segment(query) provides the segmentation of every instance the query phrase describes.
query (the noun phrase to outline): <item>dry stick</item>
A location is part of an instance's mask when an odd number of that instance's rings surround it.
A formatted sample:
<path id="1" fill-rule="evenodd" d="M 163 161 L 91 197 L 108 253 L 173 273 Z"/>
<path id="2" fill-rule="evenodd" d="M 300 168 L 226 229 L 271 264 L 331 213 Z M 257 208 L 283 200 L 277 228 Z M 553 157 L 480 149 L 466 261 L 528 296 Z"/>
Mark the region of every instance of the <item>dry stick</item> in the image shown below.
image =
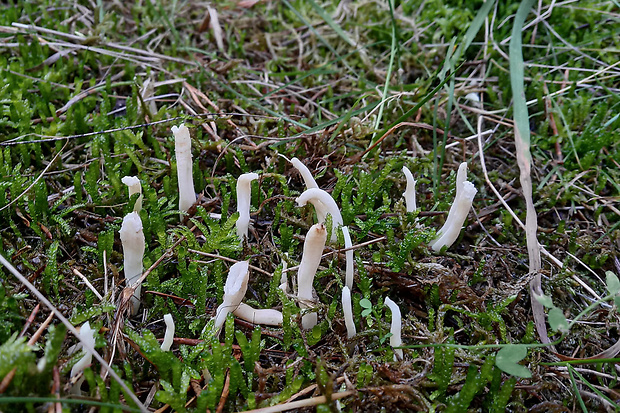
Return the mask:
<path id="1" fill-rule="evenodd" d="M 499 201 L 521 228 L 525 231 L 525 225 L 515 213 L 494 185 L 490 179 L 488 173 L 486 166 L 484 154 L 482 138 L 483 134 L 481 133 L 483 120 L 482 116 L 479 116 L 477 129 L 478 131 L 478 144 L 481 168 L 487 184 L 495 194 Z M 541 252 L 557 266 L 562 269 L 563 263 L 557 258 L 550 253 L 541 245 L 539 245 Z"/>
<path id="2" fill-rule="evenodd" d="M 9 207 L 16 202 L 23 196 L 32 189 L 32 188 L 45 174 L 52 166 L 66 147 L 68 143 L 68 140 L 49 163 L 43 171 L 23 192 L 9 203 L 0 209 L 2 211 Z"/>
<path id="3" fill-rule="evenodd" d="M 372 145 L 359 155 L 357 155 L 353 158 L 358 159 L 362 159 L 367 153 L 371 151 L 377 146 L 386 138 L 390 135 L 397 129 L 401 127 L 407 126 L 420 128 L 429 130 L 433 130 L 433 126 L 425 123 L 401 122 L 391 128 L 387 131 Z M 445 132 L 439 128 L 435 128 L 436 132 L 440 134 L 444 134 Z M 450 134 L 449 137 L 455 138 L 455 136 Z"/>
<path id="4" fill-rule="evenodd" d="M 234 263 L 241 262 L 238 260 L 216 254 L 207 253 L 202 251 L 187 248 L 190 253 L 191 252 L 207 257 L 211 258 L 220 259 L 224 261 L 226 261 Z M 251 269 L 269 276 L 272 276 L 272 274 L 258 267 L 250 265 L 249 268 L 252 268 Z"/>
<path id="5" fill-rule="evenodd" d="M 54 314 L 55 313 L 51 313 L 50 315 L 33 335 L 27 343 L 27 345 L 32 346 L 34 345 L 43 332 L 47 327 L 53 318 Z M 0 384 L 0 394 L 4 393 L 11 382 L 16 373 L 17 367 L 15 367 L 6 375 Z M 38 304 L 35 308 L 36 311 L 33 310 L 32 318 L 38 311 L 40 304 Z M 27 328 L 26 326 L 20 335 L 20 338 Z"/>
<path id="6" fill-rule="evenodd" d="M 167 250 L 143 273 L 141 277 L 136 280 L 133 285 L 125 287 L 122 292 L 120 298 L 120 303 L 116 312 L 114 325 L 112 329 L 112 353 L 110 359 L 111 361 L 115 354 L 116 344 L 121 324 L 120 320 L 123 312 L 127 305 L 130 301 L 136 289 L 143 281 L 164 259 L 172 254 L 173 249 L 179 245 L 182 241 L 186 239 L 184 235 Z M 197 227 L 195 226 L 189 230 L 192 231 Z"/>
<path id="7" fill-rule="evenodd" d="M 134 402 L 138 406 L 142 412 L 149 412 L 133 392 L 120 377 L 89 343 L 85 342 L 80 336 L 77 330 L 61 312 L 32 284 L 7 260 L 0 253 L 0 263 L 4 266 L 46 306 L 51 310 L 54 314 L 82 344 L 84 349 L 92 354 L 107 370 L 110 374 L 119 384 L 125 392 Z"/>
<path id="8" fill-rule="evenodd" d="M 38 303 L 32 311 L 30 315 L 26 321 L 24 326 L 18 337 L 22 337 L 26 332 L 34 320 L 40 308 L 40 303 Z"/>
<path id="9" fill-rule="evenodd" d="M 185 81 L 184 80 L 183 86 L 187 88 L 191 93 L 195 93 L 199 97 L 205 100 L 209 106 L 210 106 L 216 111 L 219 116 L 225 117 L 223 112 L 221 110 L 208 96 L 198 89 L 194 87 Z M 225 121 L 236 130 L 240 131 L 239 127 L 229 118 L 226 118 Z"/>
<path id="10" fill-rule="evenodd" d="M 54 315 L 53 311 L 48 317 L 41 325 L 29 340 L 27 344 L 31 346 L 35 344 L 48 326 L 51 322 L 54 316 Z"/>
<path id="11" fill-rule="evenodd" d="M 329 256 L 335 254 L 358 249 L 368 245 L 370 245 L 387 239 L 384 235 L 383 237 L 378 238 L 358 244 L 348 248 L 344 248 L 328 252 L 322 255 L 321 259 Z M 282 271 L 285 273 L 291 271 L 299 270 L 299 265 L 287 268 Z"/>
<path id="12" fill-rule="evenodd" d="M 53 392 L 55 396 L 55 397 L 58 401 L 54 403 L 55 411 L 57 413 L 62 413 L 62 405 L 60 402 L 60 375 L 59 368 L 55 365 L 53 368 Z"/>
<path id="13" fill-rule="evenodd" d="M 525 230 L 525 226 L 506 202 L 502 196 L 490 180 L 486 167 L 483 149 L 482 138 L 482 134 L 479 133 L 478 138 L 478 142 L 480 161 L 484 176 L 487 184 L 495 194 L 502 204 L 521 228 Z M 607 349 L 591 357 L 578 359 L 566 357 L 558 354 L 561 358 L 572 360 L 581 360 L 600 359 L 613 358 L 620 353 L 620 339 L 616 343 Z M 543 246 L 539 244 L 542 253 L 546 255 L 550 260 L 560 268 L 563 268 L 563 263 L 547 251 Z M 599 297 L 591 288 L 580 279 L 573 274 L 573 279 L 581 285 L 585 289 L 596 297 Z M 478 116 L 478 131 L 482 132 L 482 116 Z"/>
<path id="14" fill-rule="evenodd" d="M 3 394 L 6 390 L 7 389 L 16 373 L 17 367 L 15 367 L 8 373 L 7 373 L 0 383 L 0 394 Z"/>
<path id="15" fill-rule="evenodd" d="M 245 413 L 277 413 L 300 408 L 315 406 L 326 403 L 330 401 L 336 400 L 353 395 L 357 392 L 354 390 L 350 390 L 342 392 L 333 393 L 328 401 L 327 396 L 320 396 L 312 398 L 284 404 L 279 404 L 274 406 L 246 411 Z"/>
<path id="16" fill-rule="evenodd" d="M 225 404 L 229 394 L 230 388 L 230 370 L 228 370 L 226 374 L 226 377 L 223 390 L 216 410 L 216 413 L 222 413 L 224 409 Z"/>
<path id="17" fill-rule="evenodd" d="M 282 404 L 286 404 L 291 402 L 296 399 L 309 393 L 314 391 L 318 386 L 317 384 L 313 384 L 293 395 Z M 336 379 L 336 384 L 340 384 L 341 383 L 345 380 L 344 377 L 340 377 Z"/>
<path id="18" fill-rule="evenodd" d="M 72 270 L 74 274 L 81 278 L 81 279 L 87 286 L 97 297 L 100 301 L 104 299 L 101 295 L 90 282 L 81 272 L 74 268 L 73 270 Z"/>

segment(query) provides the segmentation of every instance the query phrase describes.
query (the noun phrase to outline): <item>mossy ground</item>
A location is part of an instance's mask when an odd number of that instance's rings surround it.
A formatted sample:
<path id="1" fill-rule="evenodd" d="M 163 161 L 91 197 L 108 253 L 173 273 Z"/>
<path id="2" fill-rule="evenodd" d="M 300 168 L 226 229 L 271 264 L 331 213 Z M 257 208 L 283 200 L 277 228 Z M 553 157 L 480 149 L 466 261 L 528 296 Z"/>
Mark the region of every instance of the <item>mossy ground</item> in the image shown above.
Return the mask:
<path id="1" fill-rule="evenodd" d="M 283 1 L 147 2 L 20 2 L 0 6 L 0 220 L 1 252 L 76 325 L 88 321 L 100 330 L 96 346 L 149 409 L 235 411 L 275 405 L 288 399 L 351 392 L 337 403 L 345 411 L 557 411 L 618 409 L 617 358 L 570 364 L 556 354 L 587 359 L 618 341 L 618 308 L 604 304 L 586 312 L 554 349 L 539 347 L 530 308 L 528 255 L 524 231 L 486 183 L 476 133 L 482 115 L 482 152 L 490 180 L 519 220 L 526 221 L 514 143 L 508 43 L 518 3 L 496 2 L 483 14 L 483 2 L 441 1 Z M 551 255 L 543 255 L 543 288 L 569 320 L 612 290 L 605 271 L 618 272 L 620 175 L 618 3 L 585 1 L 536 5 L 522 34 L 526 86 L 523 92 L 529 104 L 534 200 L 538 217 L 538 240 Z M 78 358 L 67 350 L 76 342 L 56 319 L 35 334 L 50 312 L 4 269 L 0 286 L 0 411 L 32 411 L 60 399 L 64 408 L 114 410 L 129 400 L 96 362 L 85 372 L 82 399 L 69 394 L 69 370 Z M 320 324 L 311 331 L 300 330 L 297 302 L 278 288 L 284 264 L 298 266 L 306 230 L 316 221 L 312 207 L 297 208 L 294 199 L 305 189 L 299 175 L 286 159 L 300 158 L 339 205 L 355 246 L 356 271 L 353 301 L 359 335 L 347 341 L 340 301 L 345 265 L 342 239 L 327 246 L 315 283 Z M 143 286 L 141 314 L 130 318 L 116 310 L 123 285 L 122 252 L 118 232 L 123 216 L 134 208 L 120 179 L 128 174 L 140 177 L 144 194 L 145 269 L 155 264 Z M 230 317 L 220 338 L 204 329 L 221 300 L 230 260 L 249 260 L 253 268 L 246 302 L 256 307 L 281 309 L 286 319 L 283 328 L 258 328 Z M 469 165 L 468 178 L 479 190 L 459 242 L 443 253 L 433 253 L 428 247 L 454 199 L 455 168 L 465 160 Z M 171 127 L 183 122 L 191 128 L 197 205 L 179 223 L 176 165 Z M 252 228 L 249 242 L 240 246 L 234 231 L 237 176 L 256 171 L 261 178 L 252 184 Z M 524 363 L 532 378 L 507 376 L 493 361 L 501 345 L 521 343 L 529 348 Z M 389 313 L 382 304 L 390 296 L 402 309 L 405 360 L 395 363 L 389 344 Z M 419 214 L 407 214 L 402 199 L 405 164 L 416 176 Z M 177 325 L 172 354 L 160 351 L 164 313 L 171 313 Z M 102 298 L 86 286 L 78 272 L 87 278 Z M 336 411 L 336 401 L 315 408 Z M 484 99 L 480 105 L 468 98 L 472 92 Z M 216 14 L 222 34 L 213 29 Z"/>

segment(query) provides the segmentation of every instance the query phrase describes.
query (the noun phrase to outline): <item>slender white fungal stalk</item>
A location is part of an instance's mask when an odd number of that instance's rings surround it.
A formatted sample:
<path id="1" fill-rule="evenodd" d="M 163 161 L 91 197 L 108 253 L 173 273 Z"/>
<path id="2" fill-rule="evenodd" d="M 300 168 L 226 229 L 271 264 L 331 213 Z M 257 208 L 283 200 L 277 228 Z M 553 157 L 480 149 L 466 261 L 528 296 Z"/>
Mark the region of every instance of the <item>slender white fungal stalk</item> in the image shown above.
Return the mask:
<path id="1" fill-rule="evenodd" d="M 467 163 L 463 161 L 459 166 L 457 173 L 455 185 L 455 202 L 462 194 L 463 188 L 463 184 L 466 180 L 467 176 Z M 445 229 L 451 227 L 455 216 L 454 212 L 457 207 L 457 203 L 453 202 L 450 209 L 444 225 Z"/>
<path id="2" fill-rule="evenodd" d="M 467 176 L 467 163 L 463 161 L 459 166 L 457 173 L 455 184 L 455 202 L 461 196 L 462 192 L 463 184 L 466 180 Z M 443 227 L 448 228 L 451 226 L 455 216 L 454 211 L 456 211 L 457 203 L 453 202 L 451 206 L 447 217 Z M 434 241 L 429 245 L 432 245 Z"/>
<path id="3" fill-rule="evenodd" d="M 442 228 L 440 229 L 438 237 L 430 244 L 433 250 L 437 252 L 441 250 L 443 246 L 450 247 L 457 239 L 473 202 L 473 200 L 477 192 L 477 190 L 471 182 L 467 181 L 463 183 L 463 190 L 460 197 L 455 200 L 453 205 L 457 205 L 454 211 L 451 209 L 448 219 Z"/>
<path id="4" fill-rule="evenodd" d="M 282 270 L 280 283 L 279 287 L 285 294 L 289 294 L 290 290 L 289 291 L 287 272 L 288 264 L 286 260 L 282 260 L 282 264 L 283 266 Z M 285 253 L 285 256 L 288 257 L 288 253 Z"/>
<path id="5" fill-rule="evenodd" d="M 240 303 L 237 308 L 233 312 L 234 315 L 246 321 L 256 324 L 276 326 L 281 326 L 283 322 L 283 316 L 281 312 L 273 309 L 256 309 L 244 303 Z"/>
<path id="6" fill-rule="evenodd" d="M 172 129 L 175 139 L 175 151 L 177 167 L 177 173 L 179 193 L 179 210 L 187 212 L 196 200 L 196 196 L 194 188 L 192 168 L 191 140 L 189 130 L 183 123 L 179 127 L 173 126 Z"/>
<path id="7" fill-rule="evenodd" d="M 323 223 L 319 223 L 312 226 L 308 232 L 304 243 L 302 259 L 298 271 L 298 297 L 300 301 L 300 308 L 309 308 L 306 302 L 313 302 L 313 281 L 321 259 L 327 236 L 327 232 Z M 302 316 L 302 327 L 305 329 L 311 329 L 318 323 L 318 317 L 316 313 L 310 313 Z"/>
<path id="8" fill-rule="evenodd" d="M 350 289 L 345 285 L 342 290 L 342 303 L 345 323 L 347 330 L 347 337 L 350 339 L 356 335 L 356 329 L 355 324 L 353 319 L 353 315 L 351 299 L 351 293 Z"/>
<path id="9" fill-rule="evenodd" d="M 388 306 L 392 314 L 391 328 L 390 345 L 392 347 L 398 347 L 402 346 L 401 332 L 402 328 L 401 313 L 399 307 L 387 296 L 385 300 L 385 305 Z M 394 349 L 394 361 L 402 360 L 404 356 L 402 349 Z"/>
<path id="10" fill-rule="evenodd" d="M 143 274 L 143 259 L 145 248 L 145 238 L 143 232 L 142 222 L 137 212 L 133 212 L 125 215 L 120 231 L 120 238 L 122 243 L 124 259 L 124 272 L 127 286 L 131 286 Z M 140 293 L 141 287 L 139 284 L 134 292 L 132 299 L 131 297 L 132 311 L 133 315 L 137 314 L 140 304 Z"/>
<path id="11" fill-rule="evenodd" d="M 142 208 L 142 200 L 143 200 L 141 183 L 137 177 L 133 176 L 126 176 L 121 179 L 122 183 L 128 186 L 129 193 L 129 197 L 137 193 L 140 194 L 136 201 L 134 205 L 133 212 L 139 212 Z"/>
<path id="12" fill-rule="evenodd" d="M 345 283 L 349 290 L 352 290 L 353 286 L 354 272 L 354 261 L 353 250 L 349 250 L 345 252 L 346 260 L 346 272 Z M 341 228 L 343 233 L 345 249 L 352 248 L 352 243 L 348 227 L 342 226 Z"/>
<path id="13" fill-rule="evenodd" d="M 175 324 L 171 314 L 165 314 L 163 318 L 166 325 L 166 329 L 163 341 L 161 345 L 161 350 L 166 351 L 170 351 L 171 346 L 173 343 L 175 332 Z"/>
<path id="14" fill-rule="evenodd" d="M 236 226 L 237 234 L 241 241 L 242 242 L 248 235 L 248 231 L 250 219 L 251 186 L 251 181 L 258 179 L 258 174 L 254 173 L 245 173 L 238 177 L 236 190 L 237 194 L 237 211 L 239 212 L 239 216 L 236 222 Z"/>
<path id="15" fill-rule="evenodd" d="M 71 370 L 70 377 L 72 378 L 83 372 L 85 368 L 91 365 L 93 354 L 84 347 L 82 347 L 85 353 L 83 357 L 75 364 L 73 366 Z M 90 347 L 95 348 L 95 330 L 90 328 L 89 322 L 87 321 L 81 326 L 79 333 L 79 338 L 81 342 L 85 342 Z M 84 377 L 81 377 L 74 385 L 70 391 L 74 394 L 79 394 L 81 385 L 84 381 Z"/>
<path id="16" fill-rule="evenodd" d="M 405 199 L 406 207 L 406 212 L 412 212 L 416 211 L 417 207 L 416 200 L 416 193 L 415 188 L 417 181 L 415 181 L 412 174 L 409 169 L 405 166 L 403 166 L 402 170 L 405 175 L 407 183 L 405 191 L 403 195 Z"/>
<path id="17" fill-rule="evenodd" d="M 332 223 L 331 242 L 335 242 L 337 239 L 336 229 L 343 225 L 343 220 L 339 209 L 335 201 L 330 194 L 323 190 L 318 188 L 309 188 L 296 199 L 298 206 L 305 206 L 308 202 L 312 203 L 315 208 L 319 223 L 324 223 L 328 214 L 330 214 L 332 218 Z"/>
<path id="18" fill-rule="evenodd" d="M 438 233 L 438 236 L 429 244 L 434 251 L 438 252 L 445 246 L 449 247 L 455 242 L 459 235 L 465 220 L 473 203 L 477 190 L 471 182 L 466 181 L 467 175 L 467 165 L 464 161 L 459 167 L 456 179 L 456 194 L 455 199 L 449 211 L 446 221 Z"/>
<path id="19" fill-rule="evenodd" d="M 240 304 L 247 290 L 247 286 L 249 278 L 249 261 L 241 261 L 231 266 L 224 288 L 224 295 L 222 304 L 217 308 L 214 328 L 217 335 L 225 321 L 228 313 L 235 311 Z"/>
<path id="20" fill-rule="evenodd" d="M 463 183 L 467 180 L 467 162 L 462 162 L 459 166 L 458 171 L 457 169 L 456 184 L 456 189 L 457 195 L 461 190 L 462 192 L 462 187 Z"/>
<path id="21" fill-rule="evenodd" d="M 307 189 L 315 188 L 319 188 L 309 169 L 299 159 L 295 157 L 290 160 L 292 164 L 300 173 L 305 183 Z"/>

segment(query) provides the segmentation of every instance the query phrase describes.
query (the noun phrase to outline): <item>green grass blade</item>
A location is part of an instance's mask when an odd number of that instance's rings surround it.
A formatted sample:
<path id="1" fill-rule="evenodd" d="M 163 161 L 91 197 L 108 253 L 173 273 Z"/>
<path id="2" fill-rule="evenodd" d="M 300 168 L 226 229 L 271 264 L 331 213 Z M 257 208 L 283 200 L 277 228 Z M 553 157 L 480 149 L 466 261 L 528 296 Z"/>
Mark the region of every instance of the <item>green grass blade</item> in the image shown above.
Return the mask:
<path id="1" fill-rule="evenodd" d="M 469 26 L 461 42 L 453 53 L 455 39 L 453 39 L 448 49 L 447 56 L 439 76 L 442 81 L 449 70 L 454 71 L 454 67 L 469 47 L 475 38 L 495 3 L 495 0 L 484 3 Z M 433 181 L 433 191 L 436 197 L 438 191 L 440 179 L 445 159 L 445 148 L 450 128 L 450 121 L 454 98 L 454 92 L 455 82 L 451 80 L 448 90 L 447 114 L 442 143 L 440 149 L 437 146 L 437 141 L 436 130 L 433 131 L 433 137 L 435 173 Z M 436 106 L 433 121 L 433 126 L 436 127 L 436 120 L 437 108 Z M 439 161 L 437 158 L 439 151 Z"/>
<path id="2" fill-rule="evenodd" d="M 434 88 L 428 93 L 415 105 L 405 113 L 396 120 L 386 127 L 381 131 L 380 136 L 382 136 L 390 129 L 400 123 L 407 120 L 438 93 L 441 89 L 454 75 L 457 71 L 453 71 L 447 78 L 443 80 Z M 432 81 L 437 77 L 435 76 L 429 81 Z"/>
<path id="3" fill-rule="evenodd" d="M 294 136 L 295 137 L 299 136 L 303 134 L 309 134 L 317 132 L 322 130 L 330 126 L 345 120 L 346 119 L 372 110 L 381 102 L 377 101 L 369 104 L 359 109 L 345 113 L 345 114 L 329 121 L 327 121 L 316 126 L 308 129 Z M 359 101 L 363 98 L 361 98 L 357 101 Z"/>
<path id="4" fill-rule="evenodd" d="M 378 43 L 374 43 L 362 48 L 358 48 L 343 56 L 339 56 L 335 59 L 321 66 L 306 72 L 298 72 L 303 74 L 303 75 L 263 95 L 263 99 L 282 90 L 311 76 L 316 75 L 320 75 L 337 73 L 340 71 L 334 70 L 329 70 L 328 67 L 349 57 L 359 52 L 359 50 L 371 47 Z M 282 75 L 282 73 L 278 73 L 276 74 L 271 74 L 271 76 Z"/>
<path id="5" fill-rule="evenodd" d="M 315 29 L 313 25 L 304 18 L 295 7 L 292 6 L 288 0 L 283 0 L 283 2 L 300 20 L 303 24 L 307 26 L 312 33 L 317 36 L 317 37 L 335 56 L 340 57 L 338 53 L 328 41 Z M 355 70 L 350 66 L 345 61 L 344 64 L 355 76 L 359 78 L 359 76 Z"/>
<path id="6" fill-rule="evenodd" d="M 450 130 L 451 119 L 451 115 L 454 99 L 455 80 L 452 78 L 448 87 L 448 99 L 446 111 L 446 117 L 444 131 L 440 151 L 439 161 L 437 160 L 437 156 L 434 156 L 434 163 L 437 164 L 435 170 L 435 176 L 433 182 L 435 196 L 437 196 L 437 192 L 439 188 L 439 184 L 445 159 L 445 156 L 447 140 Z M 434 137 L 436 134 L 436 130 L 434 127 Z M 433 142 L 437 142 L 435 138 Z M 435 152 L 436 154 L 436 147 Z"/>
<path id="7" fill-rule="evenodd" d="M 313 0 L 308 0 L 308 2 L 330 27 L 341 37 L 344 41 L 352 46 L 355 46 L 355 42 L 344 32 L 338 23 L 332 19 L 330 15 L 319 5 Z"/>
<path id="8" fill-rule="evenodd" d="M 513 95 L 513 109 L 515 142 L 517 159 L 520 171 L 520 180 L 524 197 L 526 202 L 526 234 L 529 262 L 529 270 L 534 276 L 530 284 L 531 305 L 536 328 L 542 343 L 549 343 L 545 318 L 545 313 L 542 304 L 535 298 L 542 295 L 542 281 L 540 273 L 541 264 L 540 249 L 537 238 L 537 217 L 532 196 L 530 139 L 529 120 L 527 105 L 525 96 L 524 75 L 524 63 L 522 51 L 522 31 L 527 16 L 534 3 L 534 0 L 524 0 L 520 5 L 515 17 L 509 48 L 509 62 L 511 86 Z"/>
<path id="9" fill-rule="evenodd" d="M 393 0 L 389 0 L 389 4 L 392 27 L 392 39 L 390 51 L 390 59 L 386 75 L 384 87 L 378 112 L 374 127 L 375 130 L 378 130 L 382 120 L 384 107 L 389 89 L 390 79 L 391 79 L 395 60 L 398 50 L 398 40 L 397 29 L 394 14 L 394 9 Z M 375 143 L 379 135 L 376 132 L 371 139 L 369 147 L 372 147 Z M 364 157 L 365 157 L 373 151 L 369 151 Z"/>
<path id="10" fill-rule="evenodd" d="M 535 0 L 524 0 L 521 4 L 516 14 L 509 49 L 509 53 L 510 59 L 509 63 L 511 86 L 513 94 L 513 99 L 515 128 L 518 130 L 519 138 L 523 144 L 521 148 L 522 153 L 527 154 L 527 160 L 529 161 L 531 157 L 529 149 L 530 143 L 530 139 L 529 120 L 524 88 L 524 64 L 522 52 L 522 42 L 521 31 L 526 18 Z"/>
<path id="11" fill-rule="evenodd" d="M 453 67 L 467 50 L 475 38 L 483 24 L 490 11 L 495 4 L 495 0 L 485 2 L 478 12 L 464 35 L 463 40 L 452 55 L 451 59 L 447 59 L 440 75 L 440 79 L 443 79 L 448 70 Z"/>
<path id="12" fill-rule="evenodd" d="M 247 97 L 244 94 L 240 93 L 225 83 L 216 78 L 213 79 L 223 88 L 234 94 L 238 98 L 250 105 L 256 107 L 265 112 L 275 117 L 281 118 L 286 121 L 299 127 L 306 130 L 310 128 L 306 125 L 296 121 L 280 113 L 274 111 L 262 105 L 255 100 Z"/>

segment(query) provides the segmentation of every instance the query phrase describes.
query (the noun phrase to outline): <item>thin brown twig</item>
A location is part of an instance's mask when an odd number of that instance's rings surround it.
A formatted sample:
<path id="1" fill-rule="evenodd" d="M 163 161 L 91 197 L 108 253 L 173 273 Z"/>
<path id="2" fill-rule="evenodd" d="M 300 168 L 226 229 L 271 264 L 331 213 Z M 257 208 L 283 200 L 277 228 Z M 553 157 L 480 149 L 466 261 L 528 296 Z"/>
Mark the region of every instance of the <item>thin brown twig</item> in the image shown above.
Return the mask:
<path id="1" fill-rule="evenodd" d="M 28 329 L 34 320 L 40 308 L 40 303 L 37 303 L 37 304 L 26 321 L 23 328 L 18 337 L 22 337 Z"/>
<path id="2" fill-rule="evenodd" d="M 225 404 L 229 394 L 230 388 L 230 372 L 229 368 L 226 372 L 226 377 L 220 400 L 216 409 L 216 413 L 222 413 L 224 409 Z"/>
<path id="3" fill-rule="evenodd" d="M 236 263 L 240 261 L 238 260 L 220 255 L 216 254 L 208 253 L 202 251 L 191 249 L 188 248 L 188 251 L 200 255 L 211 258 L 220 259 L 223 261 L 231 262 L 232 263 Z M 270 276 L 272 276 L 272 274 L 258 267 L 251 265 L 248 267 L 256 271 L 264 274 Z"/>
<path id="4" fill-rule="evenodd" d="M 54 317 L 54 313 L 52 311 L 46 320 L 45 320 L 29 340 L 27 344 L 32 346 L 36 343 L 45 330 L 49 325 Z"/>
<path id="5" fill-rule="evenodd" d="M 367 153 L 371 151 L 376 147 L 396 130 L 403 126 L 415 127 L 430 130 L 434 130 L 433 126 L 425 123 L 411 122 L 402 122 L 392 127 L 387 131 L 373 144 L 368 147 L 365 151 L 360 154 L 356 155 L 352 158 L 352 164 L 357 162 L 364 157 Z M 436 132 L 440 134 L 444 134 L 445 132 L 439 128 L 435 128 Z M 452 138 L 457 138 L 453 135 L 449 134 L 448 136 Z"/>
<path id="6" fill-rule="evenodd" d="M 280 404 L 264 408 L 246 411 L 246 413 L 277 413 L 307 407 L 315 406 L 354 395 L 357 392 L 354 390 L 348 390 L 348 391 L 332 393 L 329 401 L 326 396 L 319 396 L 308 399 L 293 402 L 284 404 Z"/>
<path id="7" fill-rule="evenodd" d="M 3 394 L 6 390 L 12 381 L 16 373 L 17 369 L 17 367 L 15 367 L 7 373 L 0 383 L 0 394 Z"/>
<path id="8" fill-rule="evenodd" d="M 143 412 L 149 412 L 146 408 L 128 386 L 103 358 L 99 354 L 92 345 L 81 338 L 77 330 L 65 316 L 27 279 L 8 261 L 0 253 L 0 263 L 6 268 L 40 300 L 47 307 L 52 311 L 75 337 L 82 343 L 84 350 L 89 352 L 106 368 L 109 373 L 138 407 Z"/>

